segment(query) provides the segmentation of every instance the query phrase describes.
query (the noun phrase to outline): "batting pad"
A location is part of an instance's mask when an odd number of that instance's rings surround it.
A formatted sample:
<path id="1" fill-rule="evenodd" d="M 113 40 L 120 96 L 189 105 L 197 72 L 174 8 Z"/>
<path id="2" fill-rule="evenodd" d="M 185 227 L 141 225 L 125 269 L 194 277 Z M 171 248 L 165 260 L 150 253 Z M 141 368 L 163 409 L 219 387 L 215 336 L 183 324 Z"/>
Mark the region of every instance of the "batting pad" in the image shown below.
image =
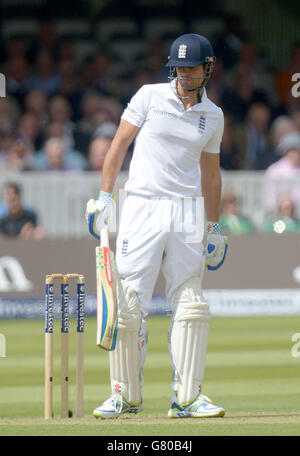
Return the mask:
<path id="1" fill-rule="evenodd" d="M 171 327 L 170 342 L 170 351 L 177 381 L 178 399 L 182 405 L 186 405 L 197 397 L 201 391 L 201 384 L 203 380 L 205 365 L 210 316 L 209 307 L 202 296 L 201 283 L 200 278 L 191 278 L 177 289 L 174 297 L 174 301 L 176 308 Z"/>
<path id="2" fill-rule="evenodd" d="M 146 343 L 146 336 L 145 323 L 142 324 L 142 315 L 140 309 L 138 297 L 133 289 L 123 280 L 119 280 L 117 286 L 117 291 L 119 307 L 118 324 L 118 333 L 115 350 L 109 352 L 111 382 L 112 394 L 120 394 L 128 401 L 133 404 L 140 403 L 142 396 L 141 390 L 142 386 L 142 365 L 143 351 Z M 145 337 L 144 344 L 141 340 Z"/>

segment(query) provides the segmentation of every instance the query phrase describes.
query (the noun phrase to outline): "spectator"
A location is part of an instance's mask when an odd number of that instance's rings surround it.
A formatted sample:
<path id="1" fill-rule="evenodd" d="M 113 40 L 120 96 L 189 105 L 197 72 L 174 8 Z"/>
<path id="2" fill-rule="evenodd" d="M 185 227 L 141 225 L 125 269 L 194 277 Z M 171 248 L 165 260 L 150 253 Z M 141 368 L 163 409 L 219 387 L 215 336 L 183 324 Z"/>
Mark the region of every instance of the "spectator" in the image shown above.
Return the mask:
<path id="1" fill-rule="evenodd" d="M 13 131 L 9 129 L 7 131 L 4 131 L 0 133 L 0 170 L 6 169 L 7 159 L 7 155 L 8 151 L 12 146 L 16 140 L 16 139 L 15 135 L 11 132 Z M 8 127 L 9 128 L 9 124 Z"/>
<path id="2" fill-rule="evenodd" d="M 59 122 L 52 122 L 46 127 L 45 134 L 45 139 L 47 140 L 53 138 L 59 138 L 63 140 L 65 147 L 67 151 L 67 155 L 76 163 L 78 163 L 79 168 L 86 169 L 87 163 L 83 153 L 82 149 L 74 149 L 72 146 L 73 142 L 73 138 L 69 136 L 69 131 L 63 123 Z M 39 161 L 43 155 L 43 151 L 38 152 Z"/>
<path id="3" fill-rule="evenodd" d="M 82 116 L 81 120 L 77 124 L 77 132 L 84 134 L 92 135 L 94 131 L 93 118 L 99 111 L 103 111 L 103 98 L 96 92 L 92 91 L 87 93 L 83 98 L 81 104 L 81 112 Z M 107 114 L 105 120 L 110 121 L 109 114 Z"/>
<path id="4" fill-rule="evenodd" d="M 102 172 L 105 156 L 109 148 L 112 141 L 110 138 L 103 137 L 99 136 L 92 141 L 90 145 L 88 157 L 88 170 L 93 171 Z"/>
<path id="5" fill-rule="evenodd" d="M 53 121 L 48 124 L 45 129 L 45 133 L 44 137 L 46 141 L 47 140 L 53 138 L 59 138 L 63 140 L 66 148 L 69 150 L 73 150 L 73 145 L 74 141 L 72 136 L 70 136 L 70 132 L 66 125 L 66 124 L 63 123 L 58 121 Z"/>
<path id="6" fill-rule="evenodd" d="M 25 57 L 19 56 L 20 57 L 15 56 L 10 58 L 7 68 L 6 73 L 6 90 L 8 94 L 15 97 L 18 102 L 20 106 L 23 106 L 24 97 L 28 90 L 29 66 L 27 61 Z"/>
<path id="7" fill-rule="evenodd" d="M 286 135 L 282 138 L 280 143 L 278 147 L 278 151 L 282 158 L 268 168 L 266 174 L 272 177 L 298 177 L 300 172 L 300 133 L 296 132 L 291 132 Z"/>
<path id="8" fill-rule="evenodd" d="M 8 147 L 8 148 L 2 162 L 1 167 L 7 171 L 17 172 L 24 171 L 30 171 L 35 170 L 35 161 L 33 151 L 33 146 L 29 143 L 28 143 L 16 138 Z"/>
<path id="9" fill-rule="evenodd" d="M 224 131 L 221 144 L 220 165 L 223 170 L 237 170 L 241 168 L 242 164 L 242 160 L 243 158 L 240 150 L 235 142 L 233 131 L 232 121 L 229 116 L 225 115 L 224 118 Z"/>
<path id="10" fill-rule="evenodd" d="M 102 124 L 95 130 L 95 132 L 93 136 L 93 140 L 97 138 L 107 138 L 111 140 L 113 139 L 117 130 L 117 124 L 110 122 L 106 122 Z M 128 170 L 132 157 L 132 148 L 130 147 L 127 152 L 125 157 L 123 161 L 121 170 Z"/>
<path id="11" fill-rule="evenodd" d="M 25 40 L 22 39 L 17 37 L 13 37 L 11 38 L 10 38 L 8 43 L 6 46 L 6 60 L 8 61 L 13 58 L 24 58 L 26 59 L 27 50 L 27 46 L 26 45 Z"/>
<path id="12" fill-rule="evenodd" d="M 296 132 L 291 132 L 283 137 L 278 147 L 278 152 L 282 157 L 277 161 L 267 168 L 265 176 L 272 179 L 268 182 L 268 187 L 267 200 L 269 209 L 273 210 L 275 206 L 279 194 L 285 193 L 289 193 L 291 197 L 297 204 L 300 203 L 300 186 L 299 182 L 300 174 L 300 133 Z M 282 178 L 285 180 L 281 182 L 273 181 L 274 178 Z M 295 179 L 292 182 L 288 179 Z"/>
<path id="13" fill-rule="evenodd" d="M 55 34 L 54 25 L 49 21 L 45 21 L 40 24 L 39 30 L 36 38 L 33 42 L 30 49 L 29 56 L 32 57 L 33 61 L 35 60 L 37 55 L 40 51 L 45 49 L 51 52 L 52 55 L 55 55 L 57 51 L 57 42 Z"/>
<path id="14" fill-rule="evenodd" d="M 63 139 L 59 138 L 52 138 L 47 140 L 44 146 L 44 150 L 39 153 L 36 158 L 36 165 L 38 169 L 45 171 L 69 171 L 74 170 L 80 171 L 86 169 L 86 162 L 82 155 L 79 152 L 67 149 Z"/>
<path id="15" fill-rule="evenodd" d="M 25 98 L 24 104 L 25 106 L 25 112 L 28 112 L 36 116 L 37 119 L 39 119 L 39 124 L 42 131 L 49 120 L 47 109 L 47 98 L 45 94 L 40 89 L 36 89 L 28 92 Z"/>
<path id="16" fill-rule="evenodd" d="M 80 87 L 83 92 L 87 92 L 89 91 L 96 90 L 97 81 L 96 74 L 96 68 L 94 59 L 92 57 L 88 57 L 83 63 L 81 66 L 81 70 L 80 71 L 81 75 L 80 82 Z"/>
<path id="17" fill-rule="evenodd" d="M 273 155 L 269 137 L 269 124 L 271 116 L 270 109 L 264 103 L 256 103 L 251 106 L 247 114 L 246 123 L 243 125 L 238 125 L 235 130 L 235 139 L 239 149 L 244 152 L 242 167 L 243 169 L 252 170 L 264 170 L 273 162 L 275 158 Z"/>
<path id="18" fill-rule="evenodd" d="M 231 87 L 224 89 L 221 101 L 221 105 L 225 112 L 230 113 L 234 122 L 235 123 L 244 122 L 251 106 L 255 103 L 262 103 L 270 107 L 270 102 L 268 97 L 264 92 L 254 88 L 248 69 L 245 65 L 240 65 L 235 68 L 233 83 Z"/>
<path id="19" fill-rule="evenodd" d="M 41 49 L 45 48 L 53 52 L 55 51 L 57 45 L 55 31 L 53 23 L 49 21 L 43 21 L 40 25 L 40 30 L 39 28 L 37 39 L 38 37 L 38 43 Z"/>
<path id="20" fill-rule="evenodd" d="M 83 93 L 79 86 L 79 75 L 77 69 L 66 62 L 62 62 L 59 66 L 60 84 L 60 94 L 65 97 L 68 101 L 71 107 L 72 113 L 72 119 L 75 123 L 80 119 L 81 115 L 80 110 L 80 106 Z"/>
<path id="21" fill-rule="evenodd" d="M 0 104 L 0 171 L 6 169 L 7 161 L 7 154 L 9 149 L 15 140 L 14 129 L 15 131 L 15 126 L 11 119 L 11 117 L 5 113 L 1 114 L 1 101 Z"/>
<path id="22" fill-rule="evenodd" d="M 114 137 L 116 133 L 118 126 L 112 122 L 104 122 L 100 124 L 94 132 L 93 137 L 93 139 L 100 138 L 98 137 L 103 137 L 108 138 L 112 140 Z"/>
<path id="23" fill-rule="evenodd" d="M 215 65 L 214 69 L 211 76 L 209 80 L 209 82 L 206 88 L 209 99 L 219 106 L 221 105 L 221 101 L 223 96 L 224 88 L 224 82 L 225 76 L 224 65 L 222 61 L 223 60 L 217 59 Z"/>
<path id="24" fill-rule="evenodd" d="M 131 88 L 128 89 L 123 91 L 122 95 L 129 98 L 131 97 L 133 93 L 135 93 L 144 85 L 150 84 L 154 84 L 156 82 L 155 77 L 155 73 L 151 70 L 144 68 L 140 68 L 135 74 L 133 79 L 132 80 L 132 84 Z"/>
<path id="25" fill-rule="evenodd" d="M 2 128 L 2 123 L 4 119 L 8 122 L 14 125 L 16 124 L 20 116 L 21 112 L 21 111 L 14 97 L 10 96 L 6 96 L 5 98 L 0 98 L 0 120 L 1 118 L 0 127 L 0 132 Z"/>
<path id="26" fill-rule="evenodd" d="M 216 57 L 221 59 L 224 63 L 226 69 L 233 67 L 237 62 L 238 57 L 241 51 L 243 41 L 246 41 L 247 37 L 242 25 L 241 18 L 236 15 L 229 15 L 226 19 L 225 27 L 223 31 L 215 35 L 213 40 L 214 42 L 214 48 Z"/>
<path id="27" fill-rule="evenodd" d="M 277 226 L 285 232 L 300 232 L 300 221 L 296 219 L 295 214 L 295 204 L 293 200 L 289 194 L 282 194 L 279 198 L 277 207 L 277 211 L 276 215 L 269 220 L 265 222 L 263 229 L 266 232 L 276 232 L 276 227 L 275 223 L 277 222 Z M 280 224 L 279 226 L 278 221 Z"/>
<path id="28" fill-rule="evenodd" d="M 6 151 L 5 140 L 12 135 L 15 129 L 15 124 L 10 106 L 8 99 L 1 99 L 0 97 L 0 153 Z M 4 101 L 4 103 L 1 102 Z"/>
<path id="29" fill-rule="evenodd" d="M 56 69 L 54 63 L 53 57 L 50 51 L 46 49 L 41 49 L 38 54 L 35 63 L 35 74 L 29 78 L 28 83 L 28 89 L 38 89 L 44 92 L 46 96 L 50 96 L 57 92 L 60 86 L 61 81 Z"/>
<path id="30" fill-rule="evenodd" d="M 105 97 L 102 101 L 102 108 L 107 111 L 110 117 L 110 120 L 115 123 L 118 124 L 120 120 L 120 117 L 123 111 L 123 108 L 120 102 L 114 97 Z"/>
<path id="31" fill-rule="evenodd" d="M 95 111 L 90 117 L 90 123 L 91 131 L 94 135 L 97 129 L 101 127 L 102 124 L 107 123 L 113 123 L 111 119 L 112 119 L 112 117 L 106 109 L 102 108 L 100 109 Z"/>
<path id="32" fill-rule="evenodd" d="M 117 130 L 117 125 L 107 122 L 101 125 L 95 132 L 91 143 L 89 148 L 88 161 L 88 170 L 101 172 L 103 167 L 105 156 L 111 144 L 113 138 Z"/>
<path id="33" fill-rule="evenodd" d="M 281 141 L 281 140 L 286 134 L 297 131 L 297 125 L 295 121 L 290 117 L 286 115 L 282 115 L 282 116 L 277 117 L 272 123 L 270 127 L 270 136 L 274 150 L 277 150 L 278 146 Z"/>
<path id="34" fill-rule="evenodd" d="M 158 38 L 150 42 L 149 42 L 147 51 L 144 57 L 141 58 L 141 62 L 145 68 L 149 70 L 154 73 L 155 81 L 159 82 L 166 79 L 167 74 L 164 67 L 165 63 L 167 60 L 167 53 L 165 52 L 165 48 L 164 43 Z"/>
<path id="35" fill-rule="evenodd" d="M 24 208 L 21 203 L 21 190 L 18 184 L 12 183 L 6 183 L 4 190 L 4 202 L 7 206 L 7 214 L 0 219 L 0 236 L 11 237 L 18 237 L 22 239 L 28 239 L 39 240 L 44 238 L 45 234 L 43 229 L 38 225 L 37 218 L 37 214 L 32 210 Z"/>
<path id="36" fill-rule="evenodd" d="M 81 108 L 82 116 L 81 120 L 77 123 L 76 128 L 74 132 L 74 138 L 77 149 L 81 151 L 85 157 L 88 155 L 91 138 L 97 128 L 102 124 L 106 122 L 112 122 L 113 117 L 105 105 L 106 100 L 102 97 L 96 92 L 89 92 L 82 98 Z"/>
<path id="37" fill-rule="evenodd" d="M 23 114 L 20 119 L 18 125 L 17 132 L 21 140 L 25 143 L 34 145 L 34 149 L 38 150 L 41 146 L 42 136 L 40 130 L 39 119 L 33 114 L 28 112 Z"/>
<path id="38" fill-rule="evenodd" d="M 65 134 L 68 138 L 69 146 L 72 147 L 74 146 L 74 138 L 73 133 L 74 135 L 75 124 L 71 120 L 72 113 L 70 105 L 66 98 L 61 95 L 55 95 L 50 99 L 49 104 L 49 116 L 50 122 L 57 122 L 63 124 L 65 130 Z"/>
<path id="39" fill-rule="evenodd" d="M 58 61 L 59 65 L 66 63 L 72 67 L 76 66 L 76 54 L 75 47 L 72 41 L 68 39 L 64 39 L 60 44 L 58 51 Z"/>
<path id="40" fill-rule="evenodd" d="M 111 93 L 111 84 L 112 80 L 111 67 L 111 57 L 106 53 L 98 52 L 94 58 L 93 64 L 95 71 L 96 82 L 95 87 L 97 91 L 104 95 L 109 96 Z"/>
<path id="41" fill-rule="evenodd" d="M 261 58 L 256 47 L 255 43 L 247 41 L 242 44 L 241 53 L 240 53 L 237 65 L 243 67 L 247 71 L 248 71 L 251 82 L 254 88 L 257 90 L 267 94 L 268 98 L 272 101 L 272 105 L 273 104 L 277 103 L 278 99 L 273 75 L 269 69 L 269 65 L 266 60 Z"/>
<path id="42" fill-rule="evenodd" d="M 84 92 L 94 91 L 102 95 L 107 96 L 111 96 L 115 90 L 119 91 L 123 88 L 116 82 L 112 72 L 111 63 L 111 56 L 104 52 L 98 52 L 96 55 L 87 57 L 82 66 L 81 73 L 81 87 Z"/>
<path id="43" fill-rule="evenodd" d="M 251 220 L 240 213 L 240 205 L 238 197 L 232 191 L 226 190 L 221 198 L 220 211 L 220 226 L 221 232 L 225 233 L 236 234 L 243 234 L 255 232 L 255 228 Z"/>
<path id="44" fill-rule="evenodd" d="M 66 98 L 61 95 L 55 95 L 50 99 L 49 104 L 49 117 L 51 122 L 56 121 L 71 125 L 72 125 L 71 118 L 71 108 Z"/>

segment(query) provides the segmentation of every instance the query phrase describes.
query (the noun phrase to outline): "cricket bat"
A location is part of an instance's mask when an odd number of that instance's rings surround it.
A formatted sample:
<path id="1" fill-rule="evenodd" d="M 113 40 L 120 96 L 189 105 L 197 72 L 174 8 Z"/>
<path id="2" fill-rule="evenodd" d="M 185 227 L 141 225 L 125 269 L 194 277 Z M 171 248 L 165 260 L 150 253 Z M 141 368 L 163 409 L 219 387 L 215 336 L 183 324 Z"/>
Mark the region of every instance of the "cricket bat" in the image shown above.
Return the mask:
<path id="1" fill-rule="evenodd" d="M 109 236 L 107 226 L 101 230 L 100 237 L 100 246 L 96 248 L 96 268 L 97 290 L 97 346 L 98 346 L 106 350 L 114 350 L 115 348 L 117 335 L 117 321 L 118 313 L 116 295 L 116 280 L 114 262 L 114 255 L 109 246 Z"/>

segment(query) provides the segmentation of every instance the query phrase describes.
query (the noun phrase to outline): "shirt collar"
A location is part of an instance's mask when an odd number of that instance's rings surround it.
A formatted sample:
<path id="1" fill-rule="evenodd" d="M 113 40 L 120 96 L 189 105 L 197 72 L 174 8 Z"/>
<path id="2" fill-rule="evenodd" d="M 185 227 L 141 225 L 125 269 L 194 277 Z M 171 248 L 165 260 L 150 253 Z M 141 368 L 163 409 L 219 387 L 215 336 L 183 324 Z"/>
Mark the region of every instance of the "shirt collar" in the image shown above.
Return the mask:
<path id="1" fill-rule="evenodd" d="M 204 88 L 202 93 L 201 102 L 194 105 L 189 109 L 191 110 L 198 111 L 209 110 L 208 105 L 207 106 L 208 100 L 209 100 L 207 96 L 206 89 Z M 176 92 L 176 78 L 169 83 L 169 89 L 170 87 L 168 99 L 177 100 L 177 103 L 181 103 L 181 101 L 177 95 Z"/>

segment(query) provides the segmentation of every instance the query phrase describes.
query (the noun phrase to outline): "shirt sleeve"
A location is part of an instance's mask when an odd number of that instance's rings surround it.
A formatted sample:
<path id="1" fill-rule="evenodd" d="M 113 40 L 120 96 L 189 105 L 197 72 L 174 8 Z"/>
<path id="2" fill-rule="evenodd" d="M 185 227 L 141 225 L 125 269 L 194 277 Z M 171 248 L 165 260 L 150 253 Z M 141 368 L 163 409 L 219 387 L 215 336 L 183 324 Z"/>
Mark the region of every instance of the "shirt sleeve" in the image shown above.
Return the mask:
<path id="1" fill-rule="evenodd" d="M 134 125 L 134 126 L 141 127 L 145 120 L 147 114 L 145 98 L 145 90 L 143 86 L 132 98 L 128 104 L 121 117 L 123 119 Z"/>
<path id="2" fill-rule="evenodd" d="M 222 113 L 217 122 L 216 130 L 210 139 L 203 148 L 203 151 L 216 154 L 220 153 L 220 146 L 222 139 L 224 128 L 224 117 L 223 113 Z"/>

